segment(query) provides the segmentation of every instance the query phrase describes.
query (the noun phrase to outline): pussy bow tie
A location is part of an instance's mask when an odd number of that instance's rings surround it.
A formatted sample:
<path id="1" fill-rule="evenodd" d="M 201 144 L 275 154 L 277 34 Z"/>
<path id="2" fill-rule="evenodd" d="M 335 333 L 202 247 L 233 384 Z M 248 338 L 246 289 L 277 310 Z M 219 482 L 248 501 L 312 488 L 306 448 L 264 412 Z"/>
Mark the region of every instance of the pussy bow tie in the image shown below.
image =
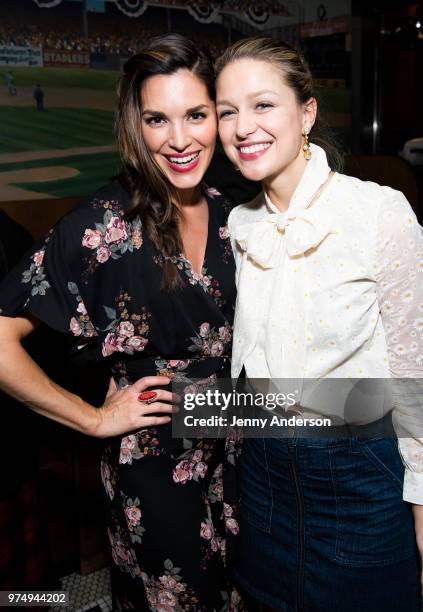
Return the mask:
<path id="1" fill-rule="evenodd" d="M 239 225 L 235 230 L 235 238 L 241 249 L 246 252 L 250 259 L 263 268 L 272 268 L 276 265 L 278 254 L 278 244 L 285 237 L 285 246 L 287 254 L 291 257 L 300 256 L 310 249 L 318 246 L 332 231 L 322 218 L 318 219 L 312 208 L 290 213 L 278 213 L 274 212 L 270 213 L 262 220 L 249 224 Z"/>

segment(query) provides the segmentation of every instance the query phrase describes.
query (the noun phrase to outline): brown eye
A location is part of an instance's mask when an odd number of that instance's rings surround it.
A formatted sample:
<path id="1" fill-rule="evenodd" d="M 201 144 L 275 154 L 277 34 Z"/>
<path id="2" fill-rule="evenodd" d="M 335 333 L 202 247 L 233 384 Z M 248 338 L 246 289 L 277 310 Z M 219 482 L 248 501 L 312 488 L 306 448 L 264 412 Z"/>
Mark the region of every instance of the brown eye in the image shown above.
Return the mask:
<path id="1" fill-rule="evenodd" d="M 203 119 L 206 118 L 206 114 L 202 112 L 194 112 L 196 113 L 192 113 L 190 116 L 193 120 L 198 121 Z"/>
<path id="2" fill-rule="evenodd" d="M 155 127 L 156 126 L 161 125 L 164 121 L 165 120 L 161 117 L 157 116 L 153 116 L 145 119 L 147 125 Z"/>

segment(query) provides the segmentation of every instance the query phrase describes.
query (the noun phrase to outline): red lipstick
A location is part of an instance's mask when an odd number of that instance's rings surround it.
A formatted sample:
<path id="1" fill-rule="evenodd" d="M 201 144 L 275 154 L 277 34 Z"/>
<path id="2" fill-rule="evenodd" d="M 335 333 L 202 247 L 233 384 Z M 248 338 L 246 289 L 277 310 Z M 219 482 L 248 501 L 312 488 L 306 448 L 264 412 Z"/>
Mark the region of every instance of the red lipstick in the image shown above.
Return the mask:
<path id="1" fill-rule="evenodd" d="M 183 173 L 190 172 L 198 166 L 200 157 L 200 153 L 198 150 L 197 152 L 179 153 L 164 155 L 165 158 L 170 168 L 174 171 L 179 173 Z M 183 163 L 170 160 L 172 159 L 181 159 L 193 157 L 193 156 L 197 156 L 190 161 Z"/>

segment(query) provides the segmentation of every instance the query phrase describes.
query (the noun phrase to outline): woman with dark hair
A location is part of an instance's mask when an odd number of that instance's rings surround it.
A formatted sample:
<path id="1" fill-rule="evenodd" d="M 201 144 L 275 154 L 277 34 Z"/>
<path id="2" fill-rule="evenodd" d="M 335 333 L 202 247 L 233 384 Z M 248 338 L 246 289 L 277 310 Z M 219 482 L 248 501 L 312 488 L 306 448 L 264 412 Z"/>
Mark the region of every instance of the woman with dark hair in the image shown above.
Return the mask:
<path id="1" fill-rule="evenodd" d="M 238 292 L 234 329 L 232 376 L 238 377 L 243 366 L 253 388 L 269 384 L 286 391 L 288 378 L 297 403 L 287 416 L 292 427 L 270 438 L 245 439 L 241 460 L 241 493 L 240 558 L 235 572 L 242 586 L 263 604 L 280 611 L 413 612 L 420 610 L 418 546 L 423 552 L 423 465 L 420 381 L 404 384 L 398 379 L 423 377 L 423 297 L 421 277 L 423 249 L 423 233 L 409 204 L 400 192 L 338 173 L 336 156 L 318 134 L 317 107 L 310 70 L 296 49 L 268 38 L 255 38 L 238 41 L 223 54 L 217 65 L 217 106 L 220 139 L 229 158 L 247 178 L 261 181 L 263 190 L 252 203 L 235 207 L 228 224 L 236 259 Z M 329 428 L 320 417 L 327 417 L 336 426 Z M 391 419 L 400 438 L 395 438 Z"/>
<path id="2" fill-rule="evenodd" d="M 112 577 L 115 610 L 221 610 L 238 604 L 228 591 L 224 564 L 225 526 L 237 532 L 230 505 L 223 506 L 222 489 L 223 440 L 185 440 L 171 439 L 172 396 L 167 387 L 173 379 L 183 381 L 195 377 L 213 380 L 228 373 L 234 298 L 234 264 L 226 227 L 229 205 L 217 191 L 206 187 L 202 181 L 214 151 L 217 126 L 214 99 L 214 73 L 208 56 L 190 41 L 176 34 L 153 39 L 125 65 L 118 92 L 117 136 L 124 169 L 119 179 L 97 192 L 63 218 L 6 279 L 0 290 L 0 367 L 2 388 L 36 411 L 81 432 L 109 440 L 104 453 L 101 470 L 109 511 L 108 533 L 113 556 Z M 48 379 L 21 347 L 21 340 L 33 330 L 38 320 L 70 336 L 76 354 L 109 364 L 113 380 L 106 402 L 98 409 Z"/>

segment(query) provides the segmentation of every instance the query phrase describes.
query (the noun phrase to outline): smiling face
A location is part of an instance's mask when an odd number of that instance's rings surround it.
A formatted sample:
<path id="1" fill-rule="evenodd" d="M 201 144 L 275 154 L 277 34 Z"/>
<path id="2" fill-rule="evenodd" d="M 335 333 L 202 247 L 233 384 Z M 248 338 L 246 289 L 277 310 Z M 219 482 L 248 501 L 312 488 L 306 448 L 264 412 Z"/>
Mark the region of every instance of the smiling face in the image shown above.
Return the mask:
<path id="1" fill-rule="evenodd" d="M 304 170 L 306 162 L 302 150 L 303 140 L 302 133 L 306 127 L 311 128 L 315 119 L 315 100 L 312 99 L 303 105 L 298 103 L 294 90 L 286 84 L 282 72 L 270 62 L 244 58 L 235 60 L 224 67 L 217 80 L 217 112 L 219 120 L 219 134 L 226 153 L 230 159 L 248 179 L 267 182 L 276 178 L 287 169 L 293 170 L 295 174 L 300 174 Z"/>
<path id="2" fill-rule="evenodd" d="M 181 69 L 173 74 L 152 76 L 145 81 L 141 89 L 142 135 L 145 144 L 151 156 L 175 188 L 179 190 L 193 189 L 199 185 L 209 165 L 214 151 L 217 132 L 217 126 L 214 102 L 209 97 L 206 86 L 197 76 L 187 69 Z"/>

